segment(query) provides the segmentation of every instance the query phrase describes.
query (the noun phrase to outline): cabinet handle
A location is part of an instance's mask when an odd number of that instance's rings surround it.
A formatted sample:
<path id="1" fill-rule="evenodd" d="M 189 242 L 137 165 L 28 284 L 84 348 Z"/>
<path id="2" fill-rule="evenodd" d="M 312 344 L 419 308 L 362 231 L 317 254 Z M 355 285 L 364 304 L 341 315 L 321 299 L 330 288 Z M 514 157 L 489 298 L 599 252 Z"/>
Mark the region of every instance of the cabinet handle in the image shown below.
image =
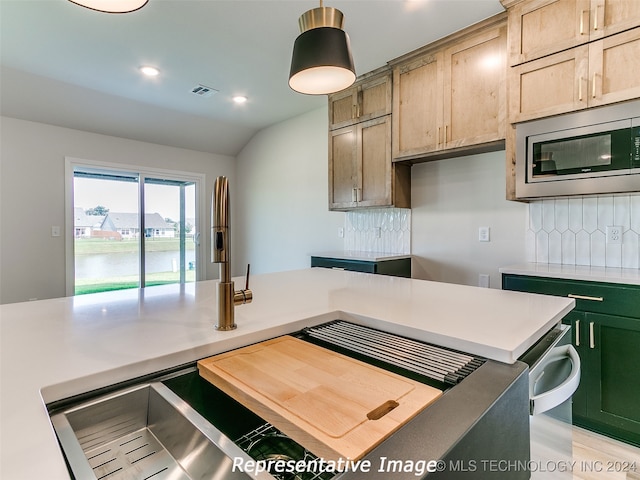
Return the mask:
<path id="1" fill-rule="evenodd" d="M 581 103 L 583 100 L 582 86 L 583 84 L 584 78 L 581 76 L 579 79 L 579 100 Z"/>
<path id="2" fill-rule="evenodd" d="M 589 344 L 591 349 L 594 349 L 595 347 L 594 328 L 594 322 L 590 322 L 589 325 Z"/>
<path id="3" fill-rule="evenodd" d="M 575 336 L 575 343 L 576 347 L 579 347 L 580 345 L 580 333 L 579 335 L 580 329 L 580 320 L 576 320 L 575 325 L 576 329 Z"/>
<path id="4" fill-rule="evenodd" d="M 360 188 L 356 188 L 356 200 L 357 202 L 361 202 L 362 200 L 362 195 L 361 193 L 362 189 Z"/>
<path id="5" fill-rule="evenodd" d="M 599 27 L 598 24 L 598 9 L 600 6 L 601 5 L 597 5 L 594 11 L 594 17 L 593 30 L 596 31 L 597 31 Z"/>
<path id="6" fill-rule="evenodd" d="M 575 294 L 568 294 L 569 298 L 585 300 L 596 301 L 601 302 L 605 299 L 603 297 L 599 297 L 587 296 Z"/>
<path id="7" fill-rule="evenodd" d="M 584 15 L 586 11 L 585 10 L 581 10 L 580 15 L 579 33 L 580 35 L 584 35 Z"/>
<path id="8" fill-rule="evenodd" d="M 438 127 L 437 130 L 436 147 L 437 149 L 438 147 L 440 142 L 441 128 L 442 127 Z"/>
<path id="9" fill-rule="evenodd" d="M 447 129 L 448 131 L 448 125 L 445 124 L 444 129 L 444 139 L 443 143 L 446 144 L 448 140 Z"/>
<path id="10" fill-rule="evenodd" d="M 352 188 L 352 202 L 357 202 L 357 190 L 356 188 Z"/>
<path id="11" fill-rule="evenodd" d="M 595 73 L 593 74 L 592 87 L 592 98 L 596 99 L 596 78 L 597 74 Z"/>

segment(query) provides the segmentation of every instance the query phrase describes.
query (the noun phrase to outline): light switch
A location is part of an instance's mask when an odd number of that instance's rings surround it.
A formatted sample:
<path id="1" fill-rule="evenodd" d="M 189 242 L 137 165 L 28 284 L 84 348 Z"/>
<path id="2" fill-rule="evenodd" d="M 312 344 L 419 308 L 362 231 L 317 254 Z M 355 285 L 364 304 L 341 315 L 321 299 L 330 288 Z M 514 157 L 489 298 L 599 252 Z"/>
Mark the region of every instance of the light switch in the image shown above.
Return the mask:
<path id="1" fill-rule="evenodd" d="M 51 229 L 51 236 L 54 237 L 60 237 L 60 226 L 52 226 Z"/>
<path id="2" fill-rule="evenodd" d="M 490 240 L 490 227 L 479 227 L 478 234 L 478 240 L 481 242 L 489 242 Z"/>

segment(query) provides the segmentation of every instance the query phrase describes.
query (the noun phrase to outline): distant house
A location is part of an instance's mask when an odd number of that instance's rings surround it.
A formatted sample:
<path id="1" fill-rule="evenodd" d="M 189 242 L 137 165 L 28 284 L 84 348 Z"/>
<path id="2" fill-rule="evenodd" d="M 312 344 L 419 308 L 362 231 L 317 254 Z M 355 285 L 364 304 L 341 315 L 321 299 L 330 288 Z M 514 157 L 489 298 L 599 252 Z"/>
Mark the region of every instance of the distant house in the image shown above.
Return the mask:
<path id="1" fill-rule="evenodd" d="M 138 238 L 140 233 L 139 224 L 139 217 L 137 213 L 127 213 L 109 212 L 102 222 L 101 229 L 104 230 L 118 232 L 124 239 L 134 238 Z M 145 214 L 145 238 L 175 238 L 175 228 L 166 222 L 158 212 L 151 214 Z"/>
<path id="2" fill-rule="evenodd" d="M 96 232 L 101 230 L 101 226 L 105 217 L 106 216 L 94 215 L 87 215 L 83 208 L 79 207 L 74 207 L 74 232 L 75 238 L 88 238 L 96 236 Z"/>

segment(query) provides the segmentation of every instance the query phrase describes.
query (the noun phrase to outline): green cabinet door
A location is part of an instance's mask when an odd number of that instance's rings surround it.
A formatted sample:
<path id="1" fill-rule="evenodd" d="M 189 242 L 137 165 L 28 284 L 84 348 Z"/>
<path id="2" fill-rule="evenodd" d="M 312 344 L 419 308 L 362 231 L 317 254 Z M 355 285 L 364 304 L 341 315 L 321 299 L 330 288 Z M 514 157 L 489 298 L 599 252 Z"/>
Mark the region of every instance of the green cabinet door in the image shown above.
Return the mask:
<path id="1" fill-rule="evenodd" d="M 593 313 L 585 313 L 583 332 L 588 335 L 586 346 L 588 348 L 587 355 L 581 355 L 581 359 L 586 357 L 586 367 L 589 372 L 586 378 L 587 397 L 586 402 L 587 417 L 598 425 L 604 432 L 633 443 L 640 445 L 640 319 Z"/>

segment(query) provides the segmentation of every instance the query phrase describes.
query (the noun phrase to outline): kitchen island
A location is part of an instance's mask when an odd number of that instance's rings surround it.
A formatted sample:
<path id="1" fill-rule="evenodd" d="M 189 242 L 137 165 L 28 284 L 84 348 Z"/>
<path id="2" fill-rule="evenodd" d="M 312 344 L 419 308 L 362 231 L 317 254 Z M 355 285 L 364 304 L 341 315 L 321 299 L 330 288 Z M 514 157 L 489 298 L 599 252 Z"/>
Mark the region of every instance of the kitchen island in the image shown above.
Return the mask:
<path id="1" fill-rule="evenodd" d="M 0 477 L 13 480 L 32 479 L 67 479 L 68 473 L 49 420 L 45 404 L 172 367 L 334 319 L 343 319 L 475 354 L 509 364 L 513 362 L 574 307 L 574 301 L 569 299 L 343 271 L 313 268 L 297 271 L 252 276 L 253 303 L 236 308 L 237 330 L 225 332 L 214 331 L 216 310 L 215 281 L 153 287 L 0 306 L 1 346 L 1 442 Z"/>

